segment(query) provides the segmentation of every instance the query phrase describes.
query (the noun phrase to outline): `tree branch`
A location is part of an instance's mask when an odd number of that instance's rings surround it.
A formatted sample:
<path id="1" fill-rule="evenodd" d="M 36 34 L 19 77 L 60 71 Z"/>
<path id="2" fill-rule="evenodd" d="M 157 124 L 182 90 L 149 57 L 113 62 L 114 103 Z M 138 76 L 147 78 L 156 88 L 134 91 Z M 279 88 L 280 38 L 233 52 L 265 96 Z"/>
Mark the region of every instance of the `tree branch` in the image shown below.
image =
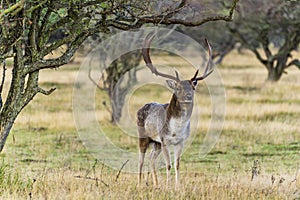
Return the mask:
<path id="1" fill-rule="evenodd" d="M 34 9 L 32 13 L 31 22 L 32 22 L 29 29 L 28 38 L 29 38 L 27 42 L 28 44 L 28 46 L 26 46 L 27 54 L 29 54 L 31 59 L 36 55 L 38 50 L 37 47 L 36 40 L 39 29 L 38 31 L 38 21 L 40 17 L 41 8 L 39 6 L 40 5 L 39 3 L 37 8 L 38 9 Z"/>
<path id="2" fill-rule="evenodd" d="M 267 64 L 267 60 L 263 59 L 262 57 L 255 47 L 254 47 L 250 44 L 249 44 L 247 39 L 237 30 L 234 28 L 228 26 L 229 31 L 233 34 L 237 36 L 243 43 L 248 48 L 253 52 L 258 60 L 265 65 Z"/>
<path id="3" fill-rule="evenodd" d="M 38 70 L 53 68 L 56 68 L 68 63 L 69 61 L 73 56 L 76 51 L 87 37 L 88 37 L 99 31 L 106 31 L 106 28 L 101 26 L 101 22 L 95 26 L 86 30 L 83 30 L 75 36 L 72 36 L 76 39 L 72 40 L 64 54 L 58 58 L 53 59 L 41 60 L 36 62 L 25 70 L 24 71 L 25 74 L 31 73 Z"/>
<path id="4" fill-rule="evenodd" d="M 3 103 L 2 97 L 2 93 L 5 80 L 5 76 L 6 66 L 6 62 L 4 59 L 3 63 L 3 67 L 2 78 L 0 88 L 0 111 L 1 111 Z"/>
<path id="5" fill-rule="evenodd" d="M 219 20 L 228 21 L 232 21 L 233 17 L 234 11 L 239 0 L 234 0 L 229 11 L 229 15 L 219 15 L 207 17 L 203 19 L 199 20 L 193 20 L 189 21 L 185 19 L 173 18 L 175 13 L 179 13 L 180 9 L 184 6 L 186 1 L 182 1 L 176 9 L 171 11 L 168 13 L 163 14 L 155 16 L 146 16 L 140 17 L 136 16 L 135 15 L 136 19 L 133 23 L 130 23 L 122 21 L 117 20 L 116 18 L 114 19 L 107 20 L 107 25 L 110 26 L 120 29 L 125 30 L 140 28 L 143 24 L 147 23 L 158 24 L 163 24 L 167 25 L 174 24 L 179 24 L 187 26 L 199 26 L 205 23 L 212 21 L 221 21 Z"/>
<path id="6" fill-rule="evenodd" d="M 7 53 L 3 55 L 0 55 L 0 62 L 4 62 L 7 58 L 12 58 L 13 57 L 13 53 Z"/>
<path id="7" fill-rule="evenodd" d="M 25 90 L 22 94 L 22 97 L 20 101 L 22 102 L 22 107 L 25 107 L 34 97 L 38 92 L 38 87 L 39 71 L 36 71 L 29 74 L 28 77 Z"/>
<path id="8" fill-rule="evenodd" d="M 271 50 L 269 48 L 270 40 L 269 42 L 268 33 L 268 29 L 263 29 L 260 34 L 260 37 L 259 37 L 262 44 L 262 46 L 268 61 L 271 62 L 273 62 L 274 61 Z"/>
<path id="9" fill-rule="evenodd" d="M 49 95 L 53 93 L 56 89 L 57 88 L 52 88 L 49 90 L 44 90 L 43 88 L 39 87 L 38 88 L 38 92 L 44 94 L 45 95 Z"/>
<path id="10" fill-rule="evenodd" d="M 5 78 L 6 66 L 6 62 L 4 59 L 3 64 L 2 78 L 0 88 L 0 97 L 1 97 L 3 89 Z"/>
<path id="11" fill-rule="evenodd" d="M 46 38 L 42 33 L 46 34 L 45 28 L 46 30 L 46 25 L 49 19 L 52 12 L 52 8 L 49 6 L 48 5 L 46 13 L 42 19 L 41 22 L 40 29 L 38 35 L 38 48 L 41 49 L 41 47 L 48 41 L 44 41 L 46 40 Z M 50 2 L 51 5 L 52 0 Z"/>
<path id="12" fill-rule="evenodd" d="M 77 38 L 71 43 L 66 51 L 63 55 L 58 58 L 45 60 L 41 60 L 34 63 L 33 64 L 33 65 L 24 70 L 24 74 L 32 73 L 32 72 L 43 69 L 52 68 L 56 68 L 65 64 L 67 64 L 74 54 L 81 44 L 89 35 L 88 33 L 82 33 L 81 35 L 77 36 Z"/>
<path id="13" fill-rule="evenodd" d="M 286 67 L 287 68 L 293 65 L 295 65 L 300 71 L 300 60 L 299 59 L 295 59 L 291 61 Z"/>
<path id="14" fill-rule="evenodd" d="M 22 0 L 18 2 L 4 10 L 2 10 L 2 12 L 0 14 L 0 23 L 1 25 L 3 21 L 3 17 L 8 14 L 14 12 L 14 16 L 16 13 L 17 15 L 17 13 L 13 11 L 19 10 L 17 9 L 22 8 L 25 2 L 25 0 Z"/>
<path id="15" fill-rule="evenodd" d="M 88 77 L 93 84 L 100 90 L 108 91 L 104 88 L 103 88 L 92 78 L 91 73 L 91 69 L 89 69 Z"/>

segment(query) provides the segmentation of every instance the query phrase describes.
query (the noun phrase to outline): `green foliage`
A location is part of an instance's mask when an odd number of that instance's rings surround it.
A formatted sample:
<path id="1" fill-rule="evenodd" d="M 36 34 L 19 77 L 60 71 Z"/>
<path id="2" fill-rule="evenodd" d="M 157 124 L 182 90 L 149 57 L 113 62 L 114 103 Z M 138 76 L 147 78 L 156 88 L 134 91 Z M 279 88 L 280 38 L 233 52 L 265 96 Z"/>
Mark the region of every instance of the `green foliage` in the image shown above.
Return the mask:
<path id="1" fill-rule="evenodd" d="M 100 2 L 100 7 L 104 9 L 108 9 L 110 7 L 108 3 L 106 2 L 102 2 L 101 4 Z"/>

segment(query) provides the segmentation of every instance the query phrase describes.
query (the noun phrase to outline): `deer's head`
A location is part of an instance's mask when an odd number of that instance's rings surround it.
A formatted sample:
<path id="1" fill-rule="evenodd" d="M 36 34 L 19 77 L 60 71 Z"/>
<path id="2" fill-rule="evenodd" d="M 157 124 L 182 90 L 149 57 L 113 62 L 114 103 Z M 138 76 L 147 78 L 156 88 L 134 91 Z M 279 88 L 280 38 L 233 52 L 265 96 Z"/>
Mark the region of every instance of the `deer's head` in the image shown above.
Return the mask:
<path id="1" fill-rule="evenodd" d="M 214 68 L 210 67 L 210 63 L 212 62 L 212 58 L 211 47 L 208 41 L 205 38 L 205 41 L 208 47 L 209 58 L 204 72 L 202 76 L 198 77 L 199 69 L 197 70 L 192 78 L 187 80 L 180 80 L 179 77 L 178 73 L 175 69 L 175 72 L 176 76 L 171 75 L 162 73 L 157 70 L 153 65 L 149 54 L 150 44 L 154 37 L 154 35 L 150 34 L 148 34 L 145 39 L 143 45 L 142 52 L 144 60 L 147 66 L 151 71 L 153 73 L 158 76 L 160 76 L 169 79 L 166 81 L 169 87 L 174 90 L 174 93 L 180 103 L 193 103 L 194 91 L 197 85 L 198 81 L 205 79 L 208 76 L 213 72 Z"/>

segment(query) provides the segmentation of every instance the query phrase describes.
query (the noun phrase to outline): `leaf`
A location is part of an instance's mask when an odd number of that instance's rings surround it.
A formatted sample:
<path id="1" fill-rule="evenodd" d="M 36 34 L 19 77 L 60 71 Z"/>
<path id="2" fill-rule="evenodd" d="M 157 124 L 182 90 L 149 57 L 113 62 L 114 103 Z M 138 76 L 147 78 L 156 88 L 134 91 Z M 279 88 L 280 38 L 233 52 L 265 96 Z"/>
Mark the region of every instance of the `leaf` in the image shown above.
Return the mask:
<path id="1" fill-rule="evenodd" d="M 105 9 L 109 8 L 109 7 L 108 3 L 102 2 L 100 5 L 101 8 Z"/>

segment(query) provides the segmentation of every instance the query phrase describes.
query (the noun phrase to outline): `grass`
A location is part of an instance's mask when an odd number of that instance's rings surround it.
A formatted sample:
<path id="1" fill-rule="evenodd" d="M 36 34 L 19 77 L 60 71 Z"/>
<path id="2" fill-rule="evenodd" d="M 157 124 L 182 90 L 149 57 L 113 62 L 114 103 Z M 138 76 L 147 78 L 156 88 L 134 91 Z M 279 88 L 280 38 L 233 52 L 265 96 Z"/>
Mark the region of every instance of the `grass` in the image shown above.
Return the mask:
<path id="1" fill-rule="evenodd" d="M 284 76 L 277 84 L 265 84 L 266 70 L 247 52 L 241 56 L 234 52 L 226 58 L 223 65 L 218 67 L 222 77 L 226 91 L 226 116 L 222 133 L 217 143 L 210 153 L 204 158 L 199 158 L 199 150 L 210 122 L 211 114 L 210 96 L 204 82 L 198 86 L 197 103 L 201 109 L 200 122 L 200 128 L 192 130 L 193 142 L 183 153 L 181 166 L 182 178 L 181 190 L 175 190 L 172 180 L 170 186 L 164 186 L 165 178 L 165 169 L 159 171 L 160 188 L 153 188 L 151 178 L 146 172 L 144 176 L 144 183 L 141 187 L 137 187 L 137 175 L 133 173 L 119 172 L 122 162 L 116 171 L 105 164 L 105 159 L 95 159 L 84 146 L 77 133 L 72 111 L 72 93 L 75 80 L 77 74 L 78 64 L 69 65 L 57 70 L 43 71 L 40 79 L 41 85 L 45 88 L 57 87 L 57 91 L 48 97 L 39 94 L 24 110 L 19 116 L 9 137 L 4 150 L 0 155 L 0 199 L 295 199 L 300 198 L 300 171 L 298 172 L 300 165 L 300 129 L 299 125 L 300 101 L 300 71 L 295 69 L 288 69 L 288 76 Z M 110 117 L 106 108 L 102 105 L 102 101 L 109 98 L 99 90 L 96 95 L 97 103 L 97 118 L 107 136 L 115 145 L 131 152 L 137 152 L 137 139 L 123 134 L 121 130 L 109 123 Z M 136 89 L 128 101 L 129 114 L 125 116 L 131 119 L 129 130 L 135 130 L 135 113 L 138 108 L 147 102 L 156 101 L 164 103 L 170 99 L 171 93 L 162 86 L 149 85 Z M 153 57 L 153 62 L 169 63 L 174 66 L 185 65 L 185 61 L 174 57 L 171 60 L 168 56 Z M 139 77 L 145 79 L 154 80 L 149 71 L 145 70 L 140 72 Z M 193 73 L 187 68 L 179 67 L 180 74 L 188 75 Z"/>

